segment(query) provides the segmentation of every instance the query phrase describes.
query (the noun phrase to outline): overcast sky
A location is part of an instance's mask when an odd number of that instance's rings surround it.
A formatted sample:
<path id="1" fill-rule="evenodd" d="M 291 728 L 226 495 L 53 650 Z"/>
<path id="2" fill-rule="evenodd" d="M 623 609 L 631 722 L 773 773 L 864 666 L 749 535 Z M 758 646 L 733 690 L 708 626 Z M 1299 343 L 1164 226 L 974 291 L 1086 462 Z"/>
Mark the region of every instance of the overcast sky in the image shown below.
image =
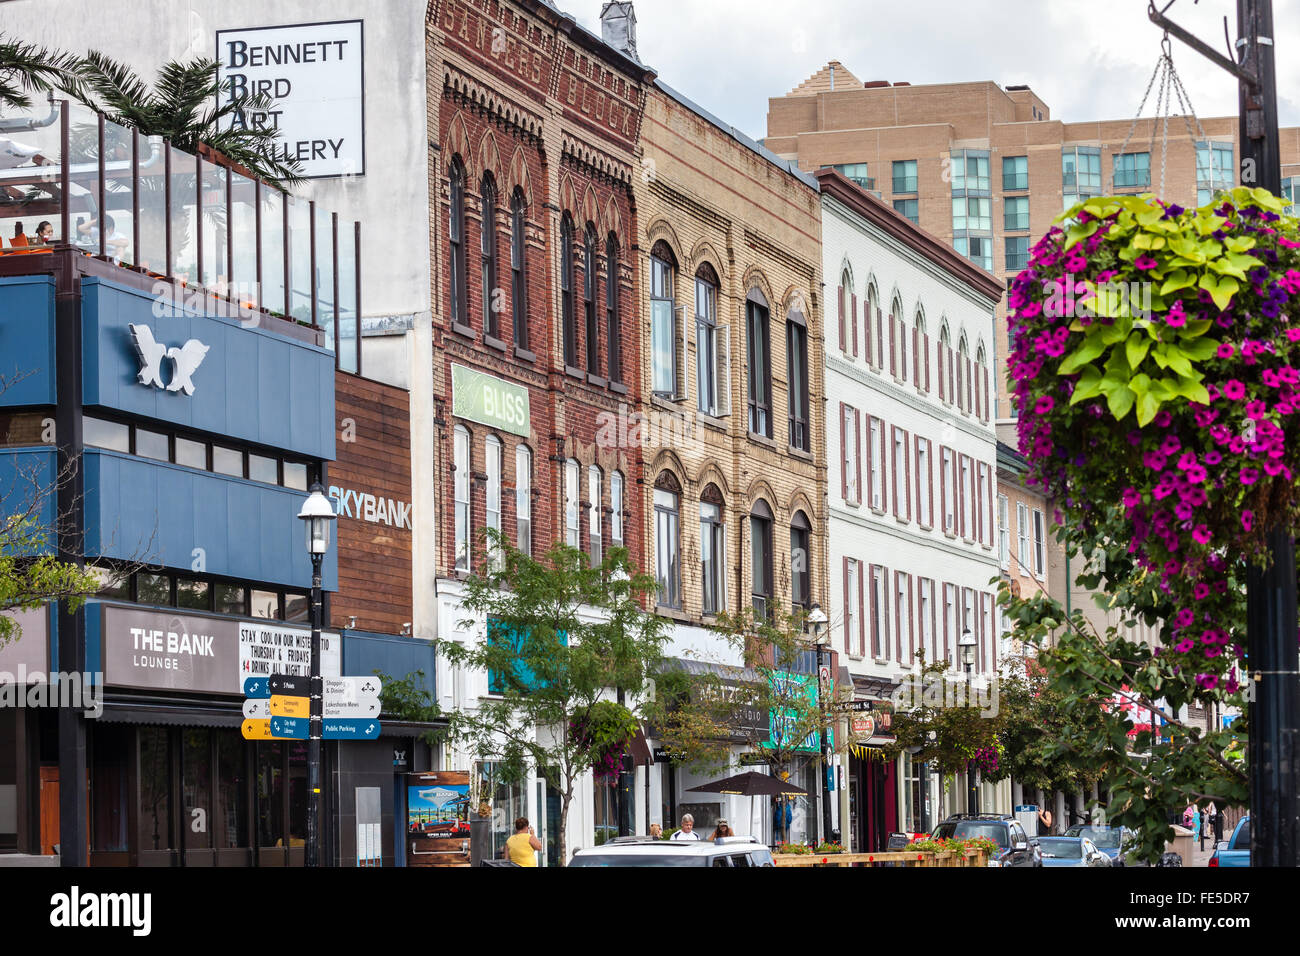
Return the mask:
<path id="1" fill-rule="evenodd" d="M 665 82 L 756 139 L 766 136 L 767 98 L 786 93 L 834 58 L 864 81 L 885 79 L 916 84 L 992 80 L 1000 85 L 1027 84 L 1046 102 L 1054 119 L 1073 121 L 1132 118 L 1160 53 L 1161 31 L 1146 18 L 1147 0 L 910 0 L 902 3 L 877 0 L 636 0 L 638 52 L 642 61 L 655 68 Z M 1236 115 L 1238 107 L 1236 81 L 1174 38 L 1172 58 L 1198 116 Z M 1281 126 L 1300 125 L 1300 0 L 1275 0 Z M 1222 52 L 1226 48 L 1222 18 L 1228 14 L 1234 41 L 1236 16 L 1234 0 L 1177 0 L 1167 15 Z M 558 0 L 558 5 L 599 35 L 602 0 Z M 1152 115 L 1156 94 L 1153 90 L 1143 115 Z"/>

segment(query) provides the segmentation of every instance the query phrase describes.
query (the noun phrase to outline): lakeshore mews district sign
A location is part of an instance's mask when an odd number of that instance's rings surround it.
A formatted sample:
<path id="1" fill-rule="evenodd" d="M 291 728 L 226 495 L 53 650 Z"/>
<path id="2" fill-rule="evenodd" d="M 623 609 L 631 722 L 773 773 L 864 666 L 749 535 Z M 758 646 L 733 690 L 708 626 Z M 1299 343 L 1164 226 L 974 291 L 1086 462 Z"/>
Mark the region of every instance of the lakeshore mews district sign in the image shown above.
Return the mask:
<path id="1" fill-rule="evenodd" d="M 217 31 L 216 40 L 223 100 L 245 96 L 265 95 L 271 102 L 267 110 L 246 115 L 232 114 L 230 126 L 269 127 L 280 132 L 274 155 L 281 161 L 299 163 L 306 179 L 365 174 L 363 21 L 344 21 Z"/>

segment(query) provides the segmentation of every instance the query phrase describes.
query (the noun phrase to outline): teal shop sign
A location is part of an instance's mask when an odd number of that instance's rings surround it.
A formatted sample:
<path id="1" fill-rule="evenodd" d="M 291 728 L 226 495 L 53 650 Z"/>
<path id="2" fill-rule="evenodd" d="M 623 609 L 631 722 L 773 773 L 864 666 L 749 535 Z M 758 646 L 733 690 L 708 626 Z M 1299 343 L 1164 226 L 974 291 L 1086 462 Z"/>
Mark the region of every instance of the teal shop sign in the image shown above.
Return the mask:
<path id="1" fill-rule="evenodd" d="M 452 415 L 526 437 L 530 436 L 530 416 L 528 388 L 452 363 Z"/>
<path id="2" fill-rule="evenodd" d="M 813 730 L 798 746 L 794 743 L 801 712 L 793 702 L 799 697 L 804 697 L 814 709 L 818 704 L 818 691 L 816 676 L 791 673 L 783 671 L 773 671 L 771 677 L 773 703 L 790 700 L 792 707 L 773 706 L 769 713 L 769 739 L 764 743 L 767 748 L 780 748 L 799 752 L 820 753 L 819 733 Z M 827 745 L 834 748 L 832 728 L 827 727 Z"/>

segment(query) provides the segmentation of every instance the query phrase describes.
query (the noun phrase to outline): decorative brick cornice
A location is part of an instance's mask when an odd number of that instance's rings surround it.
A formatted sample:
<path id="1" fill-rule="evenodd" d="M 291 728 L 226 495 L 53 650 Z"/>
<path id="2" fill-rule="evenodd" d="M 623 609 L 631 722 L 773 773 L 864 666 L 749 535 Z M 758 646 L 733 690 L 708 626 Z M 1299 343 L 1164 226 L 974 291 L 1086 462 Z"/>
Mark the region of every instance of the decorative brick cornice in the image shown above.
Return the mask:
<path id="1" fill-rule="evenodd" d="M 610 180 L 631 187 L 633 173 L 632 166 L 596 149 L 589 144 L 578 139 L 571 133 L 565 130 L 562 134 L 562 159 L 580 168 Z"/>
<path id="2" fill-rule="evenodd" d="M 445 63 L 443 68 L 444 80 L 444 95 L 468 107 L 494 117 L 498 121 L 521 136 L 541 144 L 543 135 L 543 122 L 540 116 L 522 108 L 515 102 L 501 95 L 499 91 L 484 85 L 473 77 L 449 63 Z"/>

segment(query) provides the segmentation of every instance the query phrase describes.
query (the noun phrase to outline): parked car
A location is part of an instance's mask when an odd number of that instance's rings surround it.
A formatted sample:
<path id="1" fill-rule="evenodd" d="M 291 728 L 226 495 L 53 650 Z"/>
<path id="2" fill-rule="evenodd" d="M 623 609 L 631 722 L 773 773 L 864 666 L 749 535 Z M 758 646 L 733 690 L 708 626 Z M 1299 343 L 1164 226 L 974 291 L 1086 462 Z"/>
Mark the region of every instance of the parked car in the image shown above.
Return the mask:
<path id="1" fill-rule="evenodd" d="M 578 850 L 568 865 L 573 867 L 771 867 L 775 865 L 770 849 L 751 836 L 721 838 L 715 841 L 657 840 L 649 837 L 633 838 L 618 838 L 600 846 Z"/>
<path id="2" fill-rule="evenodd" d="M 1129 854 L 1137 842 L 1136 833 L 1127 827 L 1083 825 L 1075 824 L 1066 829 L 1064 836 L 1091 840 L 1096 847 L 1108 856 L 1113 866 L 1120 867 L 1138 865 L 1129 859 Z"/>
<path id="3" fill-rule="evenodd" d="M 998 851 L 989 857 L 989 867 L 1021 866 L 1026 867 L 1041 867 L 1043 862 L 1038 839 L 1029 839 L 1018 819 L 1008 814 L 956 814 L 946 819 L 935 828 L 933 837 L 937 839 L 969 839 L 979 837 L 989 838 L 997 845 Z"/>
<path id="4" fill-rule="evenodd" d="M 1250 817 L 1248 813 L 1237 824 L 1229 840 L 1219 842 L 1208 863 L 1209 867 L 1231 868 L 1250 867 Z"/>
<path id="5" fill-rule="evenodd" d="M 1085 837 L 1044 837 L 1039 838 L 1043 867 L 1101 867 L 1108 868 L 1112 866 L 1111 858 Z"/>

